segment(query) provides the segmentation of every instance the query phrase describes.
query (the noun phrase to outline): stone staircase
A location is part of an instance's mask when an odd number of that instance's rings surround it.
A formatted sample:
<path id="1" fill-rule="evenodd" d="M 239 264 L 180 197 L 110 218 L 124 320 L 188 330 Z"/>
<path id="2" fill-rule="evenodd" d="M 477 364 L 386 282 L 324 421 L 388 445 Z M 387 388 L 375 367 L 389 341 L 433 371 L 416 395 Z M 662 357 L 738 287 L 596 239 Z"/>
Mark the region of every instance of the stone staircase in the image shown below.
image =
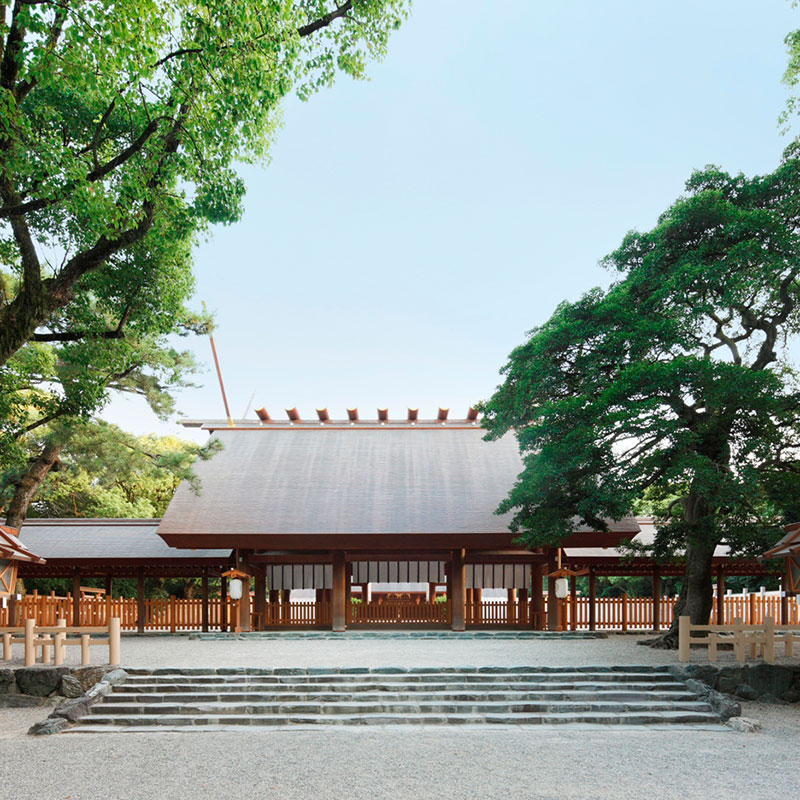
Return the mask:
<path id="1" fill-rule="evenodd" d="M 528 725 L 577 723 L 610 725 L 679 724 L 720 724 L 714 712 L 664 667 L 639 666 L 619 667 L 590 667 L 320 668 L 206 668 L 129 670 L 130 677 L 85 716 L 70 732 L 117 730 L 139 731 L 200 726 L 211 728 L 248 725 L 268 726 L 436 724 L 505 724 Z"/>

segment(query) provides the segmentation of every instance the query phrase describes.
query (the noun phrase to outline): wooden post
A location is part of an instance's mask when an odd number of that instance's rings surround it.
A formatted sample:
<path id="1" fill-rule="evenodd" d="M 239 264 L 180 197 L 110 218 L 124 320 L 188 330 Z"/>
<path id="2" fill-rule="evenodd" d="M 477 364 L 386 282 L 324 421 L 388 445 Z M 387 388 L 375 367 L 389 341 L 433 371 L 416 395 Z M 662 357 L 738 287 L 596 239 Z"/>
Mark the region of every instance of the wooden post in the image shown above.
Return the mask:
<path id="1" fill-rule="evenodd" d="M 514 626 L 517 622 L 516 604 L 517 600 L 516 588 L 507 588 L 507 623 Z"/>
<path id="2" fill-rule="evenodd" d="M 482 588 L 473 588 L 474 618 L 474 622 L 478 624 L 482 624 Z"/>
<path id="3" fill-rule="evenodd" d="M 577 579 L 574 575 L 570 577 L 570 630 L 577 630 L 578 624 L 578 618 L 577 583 Z"/>
<path id="4" fill-rule="evenodd" d="M 57 632 L 54 637 L 54 665 L 59 666 L 63 664 L 66 647 L 64 643 L 66 638 L 66 633 Z M 66 629 L 66 618 L 59 618 L 56 623 L 57 627 Z"/>
<path id="5" fill-rule="evenodd" d="M 753 592 L 749 592 L 749 617 L 748 624 L 752 625 L 756 624 L 756 594 Z"/>
<path id="6" fill-rule="evenodd" d="M 73 627 L 81 627 L 81 615 L 80 611 L 81 593 L 80 587 L 81 581 L 81 576 L 79 570 L 75 569 L 73 572 L 72 603 L 73 601 Z"/>
<path id="7" fill-rule="evenodd" d="M 236 554 L 236 568 L 247 575 L 242 580 L 242 595 L 238 602 L 238 618 L 236 627 L 238 631 L 247 632 L 251 631 L 251 613 L 250 578 L 251 572 L 249 564 L 249 551 L 243 550 L 238 550 Z"/>
<path id="8" fill-rule="evenodd" d="M 465 587 L 465 624 L 471 624 L 472 622 L 473 589 L 471 588 Z"/>
<path id="9" fill-rule="evenodd" d="M 206 633 L 209 629 L 209 582 L 208 567 L 204 567 L 203 570 L 201 580 L 202 601 L 201 618 L 201 630 Z"/>
<path id="10" fill-rule="evenodd" d="M 346 591 L 347 587 L 345 554 L 341 551 L 333 552 L 332 587 L 332 630 L 338 632 L 344 632 L 346 628 Z"/>
<path id="11" fill-rule="evenodd" d="M 547 626 L 548 630 L 560 630 L 560 605 L 555 592 L 555 578 L 547 577 Z M 547 553 L 547 572 L 550 573 L 556 571 L 556 554 L 554 548 L 548 548 Z"/>
<path id="12" fill-rule="evenodd" d="M 596 616 L 596 568 L 592 565 L 589 569 L 588 586 L 589 584 L 589 631 L 596 631 L 597 614 Z"/>
<path id="13" fill-rule="evenodd" d="M 254 584 L 254 610 L 257 622 L 256 625 L 257 629 L 263 628 L 266 618 L 266 564 L 255 564 L 251 566 L 253 567 L 255 577 Z"/>
<path id="14" fill-rule="evenodd" d="M 269 615 L 270 625 L 279 624 L 281 619 L 280 615 L 281 611 L 280 606 L 280 590 L 274 589 L 270 589 L 269 594 Z M 322 593 L 324 599 L 325 590 L 316 590 Z"/>
<path id="15" fill-rule="evenodd" d="M 176 597 L 172 594 L 169 599 L 169 607 L 168 605 L 169 613 L 169 624 L 170 632 L 173 633 L 176 631 Z"/>
<path id="16" fill-rule="evenodd" d="M 657 633 L 660 629 L 661 622 L 660 617 L 661 589 L 661 578 L 657 568 L 653 574 L 653 601 L 652 611 L 653 631 Z"/>
<path id="17" fill-rule="evenodd" d="M 690 662 L 690 617 L 684 615 L 679 618 L 679 662 Z"/>
<path id="18" fill-rule="evenodd" d="M 429 597 L 429 602 L 434 602 L 436 593 L 436 582 L 429 582 L 429 587 L 428 591 Z"/>
<path id="19" fill-rule="evenodd" d="M 226 577 L 221 577 L 220 584 L 220 628 L 221 632 L 227 632 L 228 628 L 228 595 L 227 591 L 228 581 Z"/>
<path id="20" fill-rule="evenodd" d="M 452 591 L 451 606 L 451 626 L 453 631 L 464 631 L 466 626 L 465 609 L 466 596 L 465 591 L 465 551 L 460 549 L 453 552 L 450 564 L 450 570 Z"/>
<path id="21" fill-rule="evenodd" d="M 725 624 L 725 580 L 722 566 L 719 566 L 717 572 L 717 579 L 716 583 L 717 591 L 717 619 L 716 624 L 720 625 Z"/>
<path id="22" fill-rule="evenodd" d="M 90 634 L 82 634 L 80 647 L 81 649 L 81 665 L 86 666 L 90 664 Z"/>
<path id="23" fill-rule="evenodd" d="M 790 624 L 789 617 L 789 597 L 786 588 L 787 583 L 785 576 L 781 578 L 780 588 L 781 586 L 780 603 L 780 620 L 779 624 L 784 625 Z"/>
<path id="24" fill-rule="evenodd" d="M 29 618 L 24 621 L 24 662 L 26 667 L 35 665 L 36 649 L 34 640 L 35 634 L 35 619 Z"/>
<path id="25" fill-rule="evenodd" d="M 17 600 L 16 587 L 12 585 L 10 594 L 8 607 L 9 611 L 9 616 L 8 621 L 9 627 L 18 627 L 17 622 Z"/>
<path id="26" fill-rule="evenodd" d="M 350 625 L 352 621 L 352 567 L 349 563 L 345 563 L 345 592 L 346 602 L 345 607 L 346 625 Z"/>
<path id="27" fill-rule="evenodd" d="M 114 617 L 109 620 L 109 665 L 120 665 L 120 618 Z"/>
<path id="28" fill-rule="evenodd" d="M 544 607 L 543 584 L 543 573 L 544 569 L 542 564 L 537 563 L 532 565 L 531 570 L 531 589 L 532 593 L 531 608 L 532 628 L 540 630 L 544 628 Z"/>
<path id="29" fill-rule="evenodd" d="M 281 603 L 281 617 L 284 625 L 291 625 L 291 604 L 290 606 L 291 589 L 284 589 L 280 591 Z"/>
<path id="30" fill-rule="evenodd" d="M 145 603 L 145 584 L 144 571 L 141 566 L 137 571 L 137 632 L 141 634 L 145 631 L 146 614 Z"/>
<path id="31" fill-rule="evenodd" d="M 627 592 L 623 592 L 622 597 L 622 604 L 621 611 L 622 615 L 621 626 L 622 632 L 626 632 L 628 627 L 628 597 Z"/>
<path id="32" fill-rule="evenodd" d="M 519 621 L 521 625 L 527 625 L 529 622 L 529 613 L 528 590 L 527 588 L 522 588 L 518 590 L 519 606 Z"/>

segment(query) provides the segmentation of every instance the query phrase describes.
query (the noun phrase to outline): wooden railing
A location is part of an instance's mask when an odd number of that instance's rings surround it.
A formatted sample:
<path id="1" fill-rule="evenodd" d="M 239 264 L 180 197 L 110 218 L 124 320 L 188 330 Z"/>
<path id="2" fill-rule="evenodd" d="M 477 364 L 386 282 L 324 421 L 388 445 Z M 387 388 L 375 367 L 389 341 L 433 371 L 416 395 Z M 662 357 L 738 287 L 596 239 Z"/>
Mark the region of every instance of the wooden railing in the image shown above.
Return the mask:
<path id="1" fill-rule="evenodd" d="M 23 627 L 0 628 L 2 636 L 2 659 L 8 662 L 13 657 L 12 644 L 24 644 L 24 662 L 26 667 L 35 665 L 37 652 L 41 650 L 41 664 L 50 664 L 51 648 L 54 654 L 54 662 L 57 667 L 64 663 L 66 645 L 76 645 L 81 647 L 81 664 L 87 667 L 90 663 L 90 646 L 107 645 L 109 649 L 109 664 L 117 666 L 120 662 L 120 619 L 111 617 L 107 626 L 87 627 L 67 627 L 65 618 L 60 618 L 54 626 L 38 626 L 33 618 L 26 619 Z M 93 638 L 91 634 L 106 634 L 106 638 Z"/>
<path id="2" fill-rule="evenodd" d="M 351 608 L 351 624 L 420 624 L 447 625 L 449 618 L 449 605 L 445 603 L 391 601 L 378 603 L 354 603 Z M 203 620 L 203 602 L 201 598 L 148 598 L 144 602 L 144 631 L 180 631 L 201 630 Z M 26 619 L 34 619 L 39 626 L 54 627 L 60 618 L 74 622 L 72 598 L 33 593 L 16 600 L 12 609 L 8 602 L 0 610 L 0 627 L 22 627 Z M 595 626 L 597 630 L 648 630 L 653 628 L 653 603 L 650 597 L 597 598 L 595 604 Z M 251 599 L 254 626 L 260 627 L 323 627 L 331 624 L 331 604 L 306 601 L 286 603 L 266 603 L 264 613 L 256 612 Z M 105 626 L 112 617 L 120 618 L 122 630 L 138 630 L 138 606 L 136 598 L 111 598 L 93 595 L 81 597 L 79 606 L 80 626 Z M 734 618 L 741 618 L 745 624 L 761 624 L 767 616 L 781 621 L 781 599 L 778 595 L 749 594 L 724 596 L 725 613 L 723 620 L 717 620 L 717 605 L 715 599 L 709 624 L 731 623 Z M 487 600 L 479 603 L 468 603 L 465 608 L 466 623 L 472 626 L 507 626 L 532 627 L 532 607 L 530 602 L 508 603 L 502 600 Z M 589 597 L 575 596 L 560 600 L 561 627 L 566 630 L 587 630 L 590 623 Z M 233 629 L 238 619 L 238 601 L 213 597 L 208 600 L 208 626 L 210 630 Z M 659 607 L 661 629 L 671 625 L 676 597 L 661 597 Z M 786 624 L 800 624 L 800 609 L 796 598 L 788 598 Z M 545 618 L 548 600 L 545 596 Z"/>
<path id="3" fill-rule="evenodd" d="M 708 661 L 717 661 L 718 644 L 732 644 L 735 657 L 738 662 L 744 662 L 749 652 L 750 658 L 756 658 L 757 653 L 768 663 L 774 663 L 776 644 L 784 644 L 784 656 L 791 658 L 794 653 L 794 644 L 800 644 L 800 634 L 797 630 L 797 625 L 775 625 L 774 618 L 766 615 L 760 623 L 745 624 L 741 617 L 734 618 L 732 625 L 692 625 L 688 616 L 681 616 L 679 620 L 679 661 L 684 662 L 690 661 L 690 647 L 695 646 L 703 646 L 707 648 Z"/>
<path id="4" fill-rule="evenodd" d="M 373 602 L 353 604 L 351 624 L 434 624 L 447 625 L 449 620 L 448 602 L 391 602 Z"/>
<path id="5" fill-rule="evenodd" d="M 307 601 L 288 603 L 266 603 L 263 621 L 256 620 L 261 623 L 260 627 L 289 626 L 329 626 L 332 620 L 330 603 Z"/>

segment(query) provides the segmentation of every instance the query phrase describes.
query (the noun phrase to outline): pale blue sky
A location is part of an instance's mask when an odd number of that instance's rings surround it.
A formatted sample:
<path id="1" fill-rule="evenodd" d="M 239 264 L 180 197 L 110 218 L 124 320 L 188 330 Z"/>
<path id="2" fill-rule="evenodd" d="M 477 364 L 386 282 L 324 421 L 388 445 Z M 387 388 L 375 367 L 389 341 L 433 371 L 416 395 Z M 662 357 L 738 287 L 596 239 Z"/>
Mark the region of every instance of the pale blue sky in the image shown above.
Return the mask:
<path id="1" fill-rule="evenodd" d="M 530 328 L 546 320 L 557 304 L 609 279 L 597 263 L 632 228 L 646 229 L 679 194 L 692 169 L 714 162 L 733 172 L 759 173 L 773 170 L 788 139 L 779 135 L 777 120 L 787 94 L 780 81 L 785 64 L 784 35 L 800 25 L 800 14 L 784 0 L 416 0 L 410 19 L 391 41 L 386 61 L 370 66 L 370 82 L 342 81 L 303 104 L 291 97 L 268 167 L 242 169 L 248 188 L 243 221 L 217 231 L 196 253 L 197 297 L 217 313 L 216 341 L 233 416 L 241 416 L 250 398 L 277 418 L 295 404 L 304 418 L 323 405 L 338 419 L 347 405 L 357 405 L 363 417 L 374 417 L 376 406 L 389 405 L 390 416 L 404 416 L 407 405 L 419 406 L 421 417 L 433 416 L 439 405 L 452 407 L 451 416 L 462 417 L 470 403 L 491 395 L 508 354 Z M 198 380 L 204 387 L 180 395 L 179 412 L 188 417 L 223 417 L 207 339 L 189 342 L 208 369 Z M 173 424 L 161 424 L 136 400 L 117 400 L 103 416 L 135 432 L 187 433 Z"/>

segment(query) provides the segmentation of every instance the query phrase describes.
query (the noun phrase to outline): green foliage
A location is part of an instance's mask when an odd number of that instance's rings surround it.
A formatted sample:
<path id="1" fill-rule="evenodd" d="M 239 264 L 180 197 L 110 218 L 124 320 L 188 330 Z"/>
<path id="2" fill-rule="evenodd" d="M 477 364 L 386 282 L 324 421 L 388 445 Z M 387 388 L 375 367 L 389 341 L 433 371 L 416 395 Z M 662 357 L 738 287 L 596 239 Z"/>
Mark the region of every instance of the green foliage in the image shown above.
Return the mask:
<path id="1" fill-rule="evenodd" d="M 70 425 L 59 458 L 58 468 L 50 473 L 38 492 L 28 511 L 29 517 L 77 517 L 148 518 L 162 516 L 180 480 L 187 479 L 200 491 L 192 466 L 196 458 L 207 459 L 217 451 L 219 444 L 213 438 L 204 447 L 172 437 L 141 436 L 136 437 L 108 423 L 93 420 Z M 16 483 L 25 467 L 24 462 L 0 472 L 0 508 L 12 497 Z M 28 443 L 35 453 L 38 449 L 39 443 L 38 439 Z M 58 431 L 48 431 L 46 436 L 52 438 L 60 436 Z"/>
<path id="2" fill-rule="evenodd" d="M 93 3 L 65 0 L 59 3 L 15 3 L 2 17 L 0 36 L 4 57 L 0 66 L 0 357 L 1 367 L 40 329 L 88 340 L 122 324 L 136 334 L 136 324 L 162 332 L 173 328 L 190 284 L 191 245 L 210 224 L 235 222 L 241 215 L 244 186 L 233 165 L 264 160 L 279 123 L 279 102 L 294 88 L 303 99 L 333 82 L 337 72 L 363 79 L 367 60 L 383 57 L 390 34 L 408 14 L 408 0 L 277 0 L 273 2 L 198 0 L 102 0 Z"/>
<path id="3" fill-rule="evenodd" d="M 709 167 L 693 174 L 686 185 L 687 194 L 674 203 L 649 233 L 629 232 L 621 246 L 602 263 L 619 277 L 607 290 L 594 289 L 574 303 L 563 302 L 545 324 L 533 330 L 503 368 L 504 382 L 482 408 L 489 440 L 515 430 L 524 458 L 525 470 L 498 511 L 514 512 L 511 526 L 528 546 L 553 545 L 570 533 L 575 515 L 598 529 L 606 529 L 605 519 L 619 519 L 644 498 L 660 519 L 654 554 L 663 559 L 688 546 L 702 551 L 708 559 L 716 543 L 726 541 L 736 553 L 758 552 L 777 537 L 800 487 L 797 375 L 784 346 L 800 325 L 797 309 L 800 266 L 800 163 L 793 145 L 773 174 L 750 178 Z"/>

